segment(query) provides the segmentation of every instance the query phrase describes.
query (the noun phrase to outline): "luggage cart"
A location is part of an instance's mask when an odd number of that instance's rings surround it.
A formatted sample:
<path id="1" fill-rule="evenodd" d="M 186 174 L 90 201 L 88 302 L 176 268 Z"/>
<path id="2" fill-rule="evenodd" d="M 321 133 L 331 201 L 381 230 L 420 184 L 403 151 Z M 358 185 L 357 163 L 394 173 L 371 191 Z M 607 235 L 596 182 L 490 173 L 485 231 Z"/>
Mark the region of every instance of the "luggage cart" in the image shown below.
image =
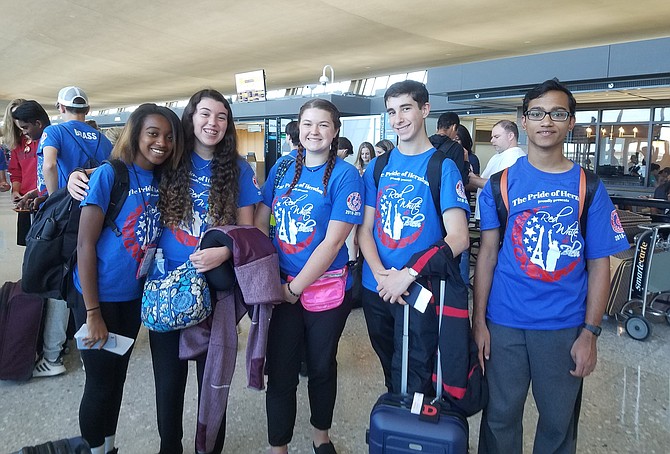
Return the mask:
<path id="1" fill-rule="evenodd" d="M 637 235 L 635 255 L 632 266 L 628 300 L 622 307 L 618 315 L 618 320 L 624 324 L 625 330 L 632 339 L 644 341 L 651 335 L 652 329 L 650 319 L 664 319 L 670 325 L 670 223 L 652 223 L 640 225 L 642 232 Z"/>

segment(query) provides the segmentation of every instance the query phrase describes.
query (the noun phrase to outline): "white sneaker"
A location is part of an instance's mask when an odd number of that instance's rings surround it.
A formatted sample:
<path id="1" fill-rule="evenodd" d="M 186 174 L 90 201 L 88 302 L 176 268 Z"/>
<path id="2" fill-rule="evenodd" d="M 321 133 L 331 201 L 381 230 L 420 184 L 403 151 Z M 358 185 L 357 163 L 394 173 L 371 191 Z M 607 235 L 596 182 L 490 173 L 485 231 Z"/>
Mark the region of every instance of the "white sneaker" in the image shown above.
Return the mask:
<path id="1" fill-rule="evenodd" d="M 54 362 L 49 361 L 42 357 L 36 362 L 32 377 L 44 377 L 55 376 L 60 375 L 66 372 L 66 368 L 64 367 L 62 359 L 60 357 Z"/>

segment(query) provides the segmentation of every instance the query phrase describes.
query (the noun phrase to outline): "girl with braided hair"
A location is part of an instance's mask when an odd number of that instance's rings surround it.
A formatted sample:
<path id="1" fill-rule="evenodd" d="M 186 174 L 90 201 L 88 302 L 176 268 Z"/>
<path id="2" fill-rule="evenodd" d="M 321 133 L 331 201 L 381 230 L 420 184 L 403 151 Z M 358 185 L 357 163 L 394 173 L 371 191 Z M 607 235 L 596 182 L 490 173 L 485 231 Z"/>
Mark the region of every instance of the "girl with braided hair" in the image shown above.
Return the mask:
<path id="1" fill-rule="evenodd" d="M 273 241 L 278 253 L 284 288 L 285 303 L 275 306 L 270 324 L 266 359 L 268 378 L 266 400 L 268 438 L 272 453 L 286 453 L 293 434 L 296 417 L 296 395 L 302 352 L 304 347 L 308 374 L 308 390 L 313 430 L 313 449 L 316 454 L 331 454 L 336 452 L 329 436 L 337 390 L 337 365 L 336 358 L 338 343 L 351 308 L 350 290 L 351 280 L 346 274 L 348 255 L 345 240 L 355 224 L 360 224 L 362 219 L 363 184 L 357 169 L 337 156 L 338 138 L 341 125 L 339 111 L 331 102 L 317 98 L 309 101 L 301 107 L 299 115 L 300 143 L 294 164 L 281 164 L 290 157 L 282 157 L 271 170 L 263 190 L 263 199 L 256 209 L 255 226 L 268 233 L 270 214 L 274 214 L 277 225 Z M 320 283 L 329 289 L 340 288 L 335 298 L 326 298 L 325 293 L 313 292 Z M 324 279 L 327 272 L 338 277 L 334 281 Z M 276 174 L 283 166 L 284 174 Z"/>

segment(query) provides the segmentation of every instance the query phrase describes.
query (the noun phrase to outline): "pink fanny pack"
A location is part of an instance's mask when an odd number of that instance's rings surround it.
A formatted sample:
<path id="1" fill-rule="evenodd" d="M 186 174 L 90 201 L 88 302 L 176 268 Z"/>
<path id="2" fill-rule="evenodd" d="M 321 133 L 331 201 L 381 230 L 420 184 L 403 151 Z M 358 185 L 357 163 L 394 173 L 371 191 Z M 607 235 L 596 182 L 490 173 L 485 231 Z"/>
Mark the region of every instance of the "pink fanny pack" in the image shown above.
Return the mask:
<path id="1" fill-rule="evenodd" d="M 305 309 L 311 312 L 320 312 L 336 308 L 342 304 L 345 296 L 348 268 L 346 265 L 343 269 L 328 271 L 319 278 L 304 290 L 300 298 L 300 302 Z M 295 277 L 289 276 L 288 281 L 292 281 Z"/>

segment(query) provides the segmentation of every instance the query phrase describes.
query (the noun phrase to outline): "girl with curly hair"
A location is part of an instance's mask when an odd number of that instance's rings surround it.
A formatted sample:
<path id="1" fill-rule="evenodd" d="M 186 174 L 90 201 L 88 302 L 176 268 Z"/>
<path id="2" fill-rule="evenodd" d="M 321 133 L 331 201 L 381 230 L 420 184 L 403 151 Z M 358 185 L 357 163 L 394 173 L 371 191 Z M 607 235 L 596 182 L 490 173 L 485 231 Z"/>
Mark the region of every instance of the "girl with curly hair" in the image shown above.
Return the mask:
<path id="1" fill-rule="evenodd" d="M 229 225 L 253 225 L 254 204 L 260 200 L 260 192 L 255 183 L 253 170 L 237 152 L 237 139 L 232 111 L 229 102 L 217 91 L 205 88 L 191 97 L 182 115 L 186 150 L 177 168 L 164 173 L 158 205 L 165 228 L 158 245 L 163 249 L 166 262 L 166 271 L 171 271 L 190 259 L 197 270 L 204 273 L 220 266 L 232 256 L 227 247 L 212 247 L 194 252 L 202 235 L 210 226 Z M 188 372 L 188 362 L 179 358 L 179 343 L 180 331 L 160 332 L 150 331 L 149 336 L 155 380 L 158 427 L 161 440 L 160 454 L 182 453 L 182 422 L 184 395 Z M 222 453 L 225 434 L 225 416 L 213 452 Z M 201 383 L 205 364 L 204 358 L 197 362 L 198 382 Z"/>

